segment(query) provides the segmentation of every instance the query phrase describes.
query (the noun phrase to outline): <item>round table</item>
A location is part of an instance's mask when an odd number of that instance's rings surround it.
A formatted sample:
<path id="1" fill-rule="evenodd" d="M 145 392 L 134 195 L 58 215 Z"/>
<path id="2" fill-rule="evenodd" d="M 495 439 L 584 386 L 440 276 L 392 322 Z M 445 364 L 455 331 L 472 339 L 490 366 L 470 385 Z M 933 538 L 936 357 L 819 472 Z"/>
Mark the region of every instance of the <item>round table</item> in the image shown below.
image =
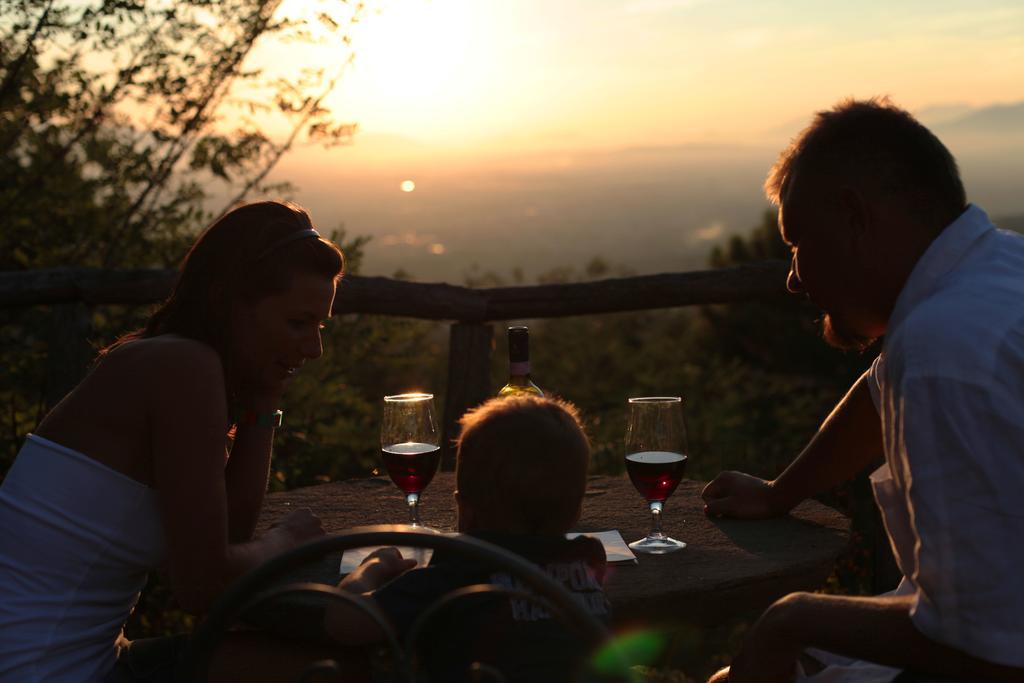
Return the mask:
<path id="1" fill-rule="evenodd" d="M 850 520 L 840 513 L 815 501 L 806 501 L 784 517 L 770 520 L 744 521 L 707 518 L 700 498 L 701 482 L 685 480 L 664 506 L 663 531 L 689 544 L 685 549 L 663 556 L 639 555 L 637 564 L 611 565 L 605 585 L 616 625 L 665 622 L 710 625 L 761 609 L 788 592 L 819 588 L 827 578 L 835 560 L 848 543 Z M 358 525 L 407 523 L 407 512 L 403 494 L 384 476 L 305 487 L 266 496 L 259 527 L 262 531 L 287 511 L 306 506 L 322 518 L 327 533 L 337 533 Z M 627 543 L 646 535 L 651 521 L 647 506 L 626 477 L 591 476 L 580 519 L 574 531 L 619 530 Z M 440 472 L 421 497 L 422 523 L 444 531 L 455 529 L 454 473 Z M 300 578 L 328 580 L 337 572 L 338 558 L 326 558 L 323 564 Z"/>

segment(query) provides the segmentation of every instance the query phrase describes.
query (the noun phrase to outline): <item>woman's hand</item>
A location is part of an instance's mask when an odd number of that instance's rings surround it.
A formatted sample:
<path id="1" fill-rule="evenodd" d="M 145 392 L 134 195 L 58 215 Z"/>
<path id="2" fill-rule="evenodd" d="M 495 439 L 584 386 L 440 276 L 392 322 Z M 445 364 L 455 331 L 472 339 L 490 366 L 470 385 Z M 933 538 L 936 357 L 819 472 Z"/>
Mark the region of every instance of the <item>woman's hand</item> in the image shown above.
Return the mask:
<path id="1" fill-rule="evenodd" d="M 788 512 L 788 508 L 781 502 L 771 482 L 744 473 L 733 471 L 727 471 L 721 473 L 702 490 L 702 497 L 705 502 L 705 511 L 709 516 L 748 519 L 760 519 L 778 516 Z"/>
<path id="2" fill-rule="evenodd" d="M 416 561 L 412 559 L 404 559 L 396 547 L 384 547 L 376 550 L 366 557 L 360 565 L 340 582 L 338 587 L 353 593 L 367 593 L 375 590 L 416 565 Z"/>
<path id="3" fill-rule="evenodd" d="M 298 546 L 310 540 L 321 537 L 325 534 L 321 520 L 309 508 L 302 508 L 293 511 L 275 523 L 267 533 L 267 535 L 275 535 L 284 546 L 283 550 L 287 550 Z"/>

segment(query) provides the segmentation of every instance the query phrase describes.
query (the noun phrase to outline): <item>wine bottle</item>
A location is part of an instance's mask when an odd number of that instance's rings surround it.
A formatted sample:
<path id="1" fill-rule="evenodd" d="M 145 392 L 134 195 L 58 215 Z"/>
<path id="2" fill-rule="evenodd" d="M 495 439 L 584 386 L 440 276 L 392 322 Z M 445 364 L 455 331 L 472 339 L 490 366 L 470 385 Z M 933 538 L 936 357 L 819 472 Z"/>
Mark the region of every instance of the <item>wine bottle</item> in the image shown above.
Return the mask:
<path id="1" fill-rule="evenodd" d="M 498 393 L 499 397 L 522 393 L 544 396 L 543 391 L 531 381 L 529 354 L 529 331 L 527 326 L 513 326 L 508 328 L 509 374 L 509 381 Z"/>

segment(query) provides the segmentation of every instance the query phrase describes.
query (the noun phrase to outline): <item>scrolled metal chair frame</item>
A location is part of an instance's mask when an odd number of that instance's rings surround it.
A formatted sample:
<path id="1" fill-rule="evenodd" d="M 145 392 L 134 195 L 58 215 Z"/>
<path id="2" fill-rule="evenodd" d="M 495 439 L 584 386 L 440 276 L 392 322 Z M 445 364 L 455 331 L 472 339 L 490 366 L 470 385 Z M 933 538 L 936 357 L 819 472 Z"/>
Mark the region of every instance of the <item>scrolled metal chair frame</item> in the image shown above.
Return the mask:
<path id="1" fill-rule="evenodd" d="M 178 669 L 177 681 L 205 681 L 212 654 L 223 639 L 229 627 L 243 612 L 264 601 L 295 593 L 320 594 L 331 600 L 342 600 L 362 609 L 382 627 L 395 662 L 395 673 L 399 680 L 415 681 L 410 655 L 426 621 L 455 601 L 473 595 L 502 594 L 529 600 L 542 606 L 567 624 L 581 639 L 587 649 L 593 651 L 608 640 L 609 634 L 605 626 L 579 604 L 567 590 L 529 561 L 499 546 L 468 536 L 451 536 L 420 531 L 405 525 L 377 525 L 354 528 L 342 533 L 313 541 L 272 559 L 238 579 L 220 596 L 191 637 Z M 518 590 L 491 584 L 481 584 L 460 588 L 440 597 L 423 612 L 410 629 L 403 647 L 387 617 L 370 601 L 332 586 L 314 583 L 293 583 L 280 586 L 272 586 L 289 572 L 331 553 L 369 546 L 412 546 L 455 553 L 483 565 L 508 572 L 518 578 L 528 590 Z M 329 659 L 312 663 L 299 677 L 304 680 L 316 671 L 330 671 L 334 665 Z"/>

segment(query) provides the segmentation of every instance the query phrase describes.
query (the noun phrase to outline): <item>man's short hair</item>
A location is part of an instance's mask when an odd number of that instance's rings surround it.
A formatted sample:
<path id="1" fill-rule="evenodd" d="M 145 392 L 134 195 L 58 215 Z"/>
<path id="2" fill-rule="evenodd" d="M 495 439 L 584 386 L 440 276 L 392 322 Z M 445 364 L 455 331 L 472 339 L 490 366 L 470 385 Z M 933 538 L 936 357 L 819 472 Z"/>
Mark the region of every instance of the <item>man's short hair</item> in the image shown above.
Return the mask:
<path id="1" fill-rule="evenodd" d="M 811 124 L 798 135 L 782 153 L 769 173 L 764 186 L 768 200 L 779 206 L 795 173 L 805 177 L 827 178 L 838 183 L 852 182 L 863 189 L 873 189 L 879 197 L 902 200 L 928 220 L 940 222 L 939 230 L 957 217 L 966 207 L 966 196 L 955 159 L 941 141 L 907 111 L 896 106 L 887 98 L 873 98 L 860 101 L 852 99 L 841 101 L 830 110 L 817 112 Z"/>
<path id="2" fill-rule="evenodd" d="M 590 446 L 576 409 L 572 404 L 561 400 L 524 395 L 514 395 L 509 397 L 492 399 L 463 416 L 460 421 L 461 431 L 457 441 L 457 486 L 461 499 L 471 507 L 480 527 L 487 530 L 534 534 L 562 534 L 569 530 L 577 518 L 586 486 L 590 452 Z"/>

